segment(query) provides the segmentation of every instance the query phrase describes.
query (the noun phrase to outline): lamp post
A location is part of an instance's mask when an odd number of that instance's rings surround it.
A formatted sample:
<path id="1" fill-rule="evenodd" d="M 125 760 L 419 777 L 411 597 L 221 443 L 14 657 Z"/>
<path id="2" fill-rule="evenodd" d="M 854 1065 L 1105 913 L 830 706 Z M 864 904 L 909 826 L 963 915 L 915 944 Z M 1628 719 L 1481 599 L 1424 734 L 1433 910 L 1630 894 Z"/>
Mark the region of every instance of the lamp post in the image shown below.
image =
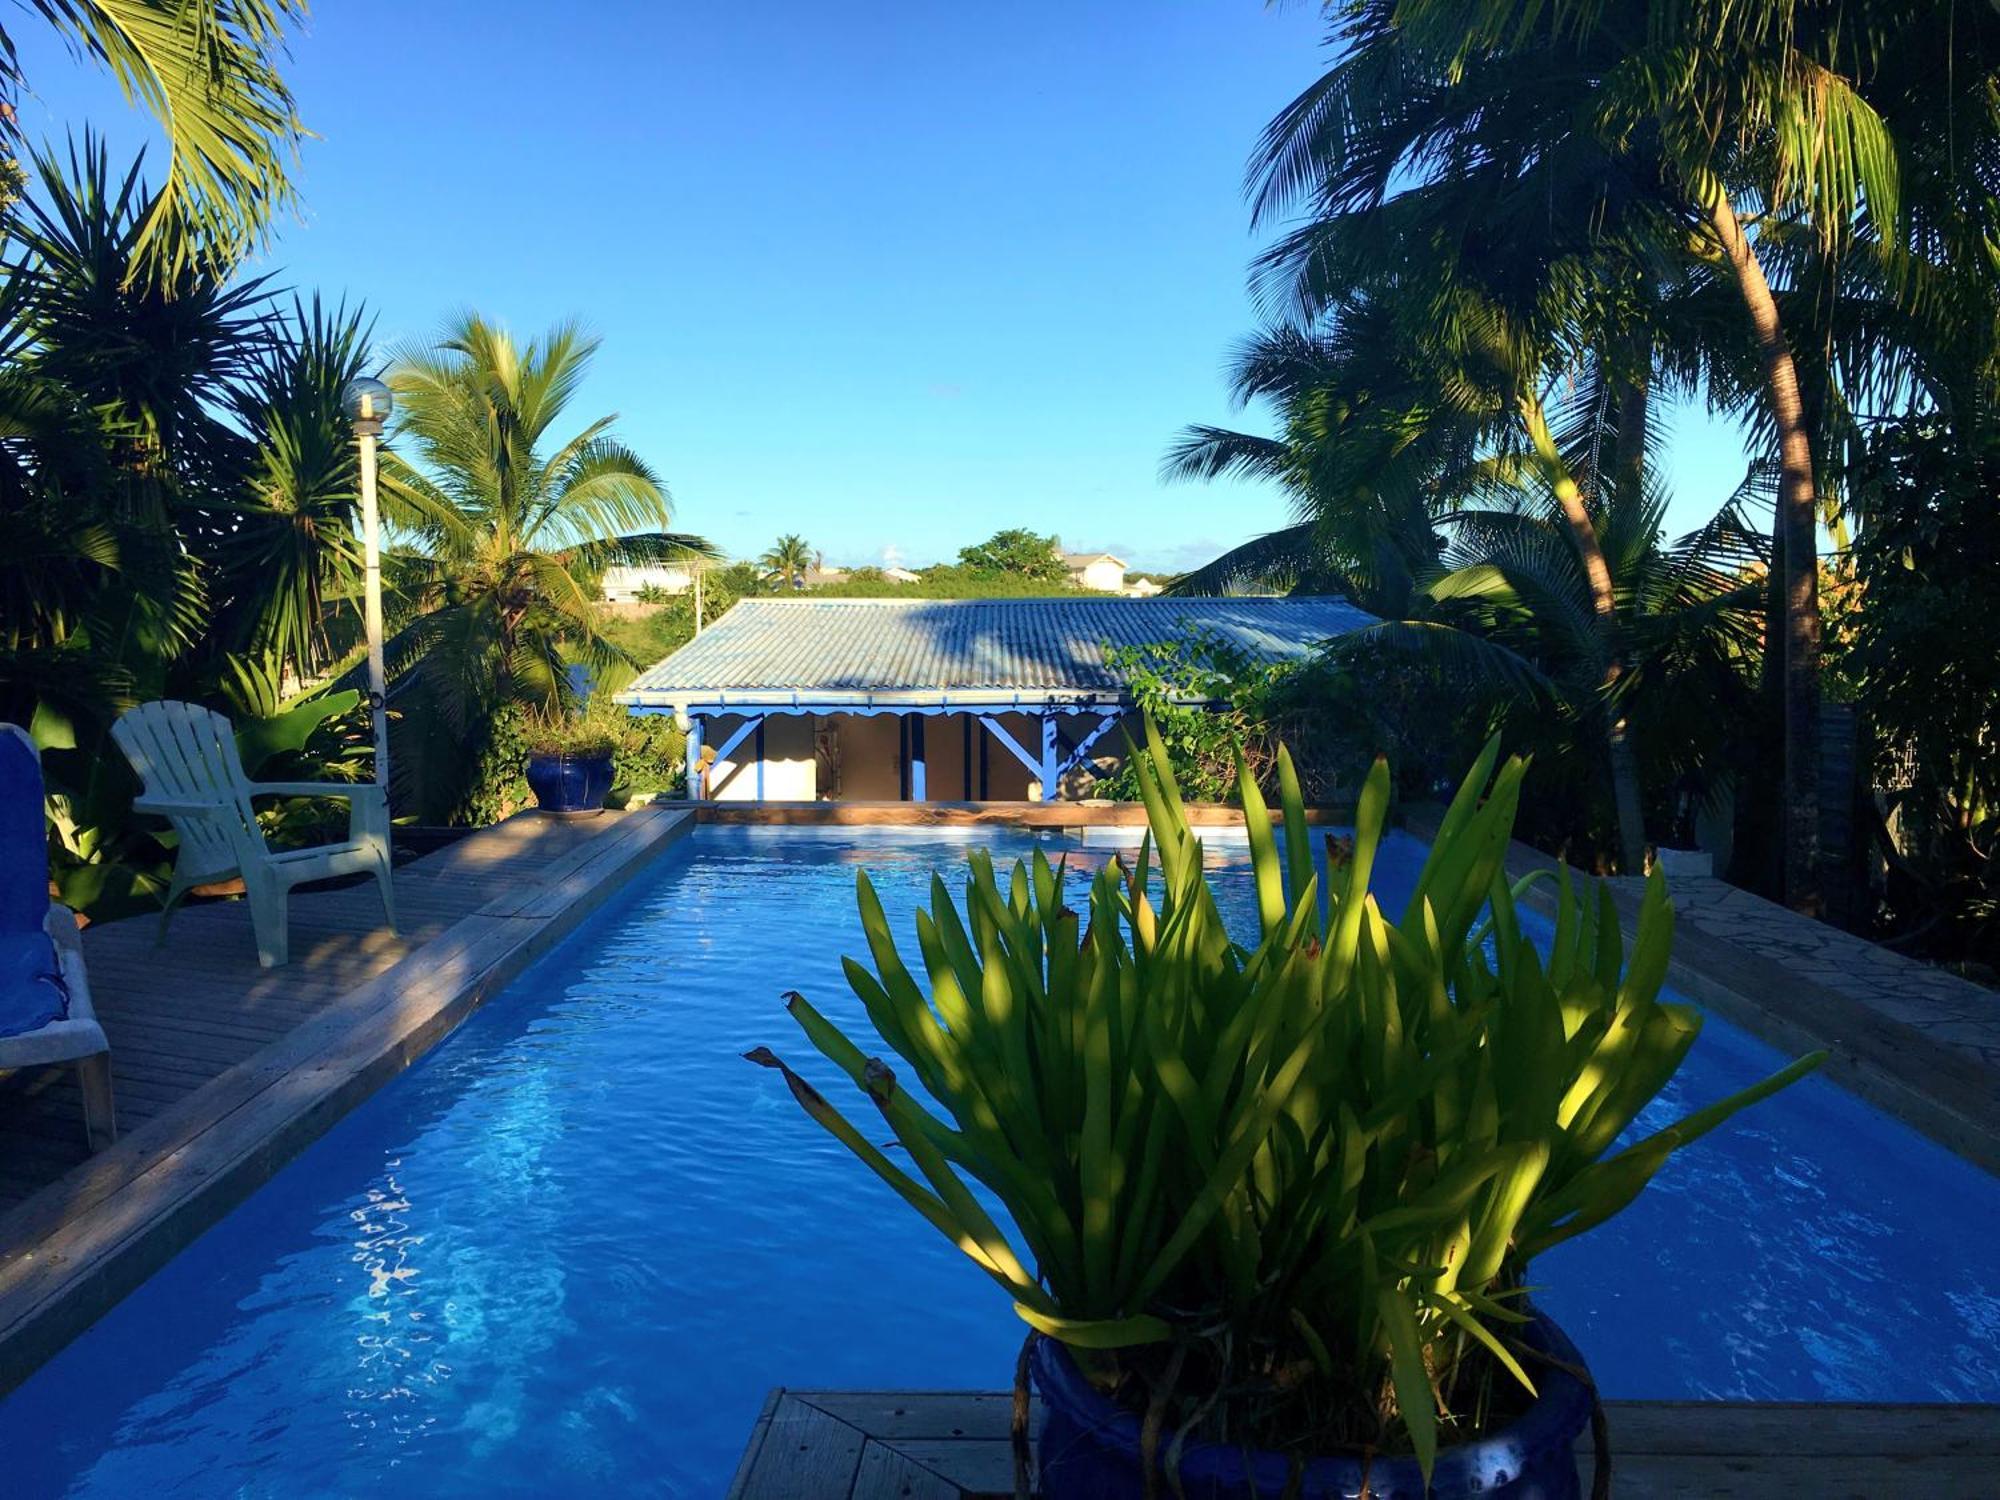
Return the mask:
<path id="1" fill-rule="evenodd" d="M 375 780 L 387 793 L 389 757 L 381 594 L 378 503 L 377 498 L 377 440 L 394 405 L 389 387 L 378 379 L 363 376 L 348 383 L 343 396 L 343 408 L 352 423 L 359 447 L 360 501 L 364 557 L 364 623 L 367 646 L 370 708 L 375 745 Z"/>

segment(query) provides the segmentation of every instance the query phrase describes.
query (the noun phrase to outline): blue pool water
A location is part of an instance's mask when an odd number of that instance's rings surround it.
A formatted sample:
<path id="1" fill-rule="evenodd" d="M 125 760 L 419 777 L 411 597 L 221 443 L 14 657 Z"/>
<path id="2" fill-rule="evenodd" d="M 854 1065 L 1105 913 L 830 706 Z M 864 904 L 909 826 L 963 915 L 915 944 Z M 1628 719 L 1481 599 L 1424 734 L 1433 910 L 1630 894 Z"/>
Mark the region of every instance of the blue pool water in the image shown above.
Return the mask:
<path id="1" fill-rule="evenodd" d="M 769 1386 L 1004 1387 L 1023 1331 L 997 1291 L 797 1111 L 775 1075 L 738 1060 L 748 1046 L 770 1043 L 840 1099 L 865 1106 L 798 1038 L 777 997 L 794 986 L 844 1022 L 861 1022 L 838 961 L 861 946 L 852 903 L 853 865 L 869 867 L 902 931 L 933 867 L 959 865 L 968 841 L 954 834 L 704 828 L 408 1073 L 370 1100 L 0 1405 L 5 1495 L 323 1497 L 389 1492 L 429 1496 L 718 1495 Z M 1820 1080 L 1810 1080 L 1684 1154 L 1624 1218 L 1536 1263 L 1542 1300 L 1575 1336 L 1612 1396 L 1986 1401 L 2000 1398 L 2000 1184 Z M 1663 1110 L 1709 1100 L 1777 1066 L 1774 1052 L 1712 1021 Z M 1423 850 L 1400 837 L 1386 847 L 1378 889 L 1406 890 Z M 1210 850 L 1247 917 L 1241 848 Z M 1027 835 L 979 836 L 1002 854 L 1027 849 Z"/>

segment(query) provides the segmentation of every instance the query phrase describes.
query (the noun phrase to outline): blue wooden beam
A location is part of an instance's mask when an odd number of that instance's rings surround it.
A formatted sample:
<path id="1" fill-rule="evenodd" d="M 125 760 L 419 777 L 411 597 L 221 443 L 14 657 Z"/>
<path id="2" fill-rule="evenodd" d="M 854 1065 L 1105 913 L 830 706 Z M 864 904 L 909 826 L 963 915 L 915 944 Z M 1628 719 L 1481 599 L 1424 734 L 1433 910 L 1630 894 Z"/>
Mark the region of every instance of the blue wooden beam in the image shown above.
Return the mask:
<path id="1" fill-rule="evenodd" d="M 1042 767 L 1039 757 L 1027 750 L 993 716 L 979 715 L 980 722 L 1016 759 L 1032 773 L 1038 773 Z"/>
<path id="2" fill-rule="evenodd" d="M 1041 751 L 1039 773 L 1042 786 L 1041 800 L 1048 803 L 1057 800 L 1057 786 L 1060 776 L 1060 739 L 1058 718 L 1054 713 L 1044 712 L 1041 716 Z"/>
<path id="3" fill-rule="evenodd" d="M 909 772 L 909 800 L 920 803 L 927 800 L 926 716 L 920 714 L 908 715 L 910 749 Z"/>
<path id="4" fill-rule="evenodd" d="M 714 762 L 719 765 L 750 736 L 761 728 L 764 716 L 758 715 L 746 719 L 715 751 Z"/>
<path id="5" fill-rule="evenodd" d="M 765 715 L 749 716 L 714 750 L 711 761 L 711 768 L 718 768 L 747 740 L 754 734 L 758 736 L 758 745 L 761 746 L 761 728 Z M 760 800 L 762 796 L 762 761 L 759 753 L 756 773 L 757 793 Z M 690 754 L 698 754 L 699 744 L 691 732 Z M 718 788 L 712 784 L 707 790 L 711 797 Z M 697 718 L 693 722 L 698 726 L 701 721 Z"/>
<path id="6" fill-rule="evenodd" d="M 962 774 L 963 798 L 968 801 L 973 799 L 974 784 L 973 755 L 973 718 L 967 715 L 961 717 L 963 736 Z"/>
<path id="7" fill-rule="evenodd" d="M 758 802 L 765 800 L 766 793 L 765 778 L 765 727 L 764 722 L 761 717 L 757 722 L 754 741 L 754 752 L 756 761 L 755 778 L 755 795 Z"/>

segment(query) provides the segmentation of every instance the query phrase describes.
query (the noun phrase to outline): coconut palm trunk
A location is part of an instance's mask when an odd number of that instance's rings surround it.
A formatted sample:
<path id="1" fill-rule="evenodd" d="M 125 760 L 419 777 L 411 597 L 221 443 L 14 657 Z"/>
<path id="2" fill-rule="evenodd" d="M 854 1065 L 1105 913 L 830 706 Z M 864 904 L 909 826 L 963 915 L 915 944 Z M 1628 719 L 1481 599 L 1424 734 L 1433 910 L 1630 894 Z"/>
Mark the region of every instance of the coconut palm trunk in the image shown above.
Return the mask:
<path id="1" fill-rule="evenodd" d="M 1637 763 L 1624 720 L 1613 700 L 1624 669 L 1618 638 L 1618 621 L 1613 583 L 1599 537 L 1580 490 L 1556 446 L 1539 399 L 1530 393 L 1520 399 L 1521 414 L 1538 462 L 1548 482 L 1581 563 L 1586 578 L 1605 665 L 1600 685 L 1600 710 L 1604 717 L 1607 755 L 1618 834 L 1621 867 L 1627 875 L 1643 874 L 1645 863 L 1643 812 Z"/>
<path id="2" fill-rule="evenodd" d="M 1724 192 L 1715 192 L 1708 215 L 1729 261 L 1764 358 L 1767 395 L 1779 440 L 1780 472 L 1773 531 L 1772 584 L 1774 598 L 1782 600 L 1781 634 L 1777 640 L 1766 639 L 1766 653 L 1779 652 L 1783 732 L 1783 768 L 1781 782 L 1784 901 L 1795 910 L 1815 916 L 1819 908 L 1819 681 L 1820 623 L 1817 590 L 1817 504 L 1809 429 L 1798 373 L 1767 277 Z"/>

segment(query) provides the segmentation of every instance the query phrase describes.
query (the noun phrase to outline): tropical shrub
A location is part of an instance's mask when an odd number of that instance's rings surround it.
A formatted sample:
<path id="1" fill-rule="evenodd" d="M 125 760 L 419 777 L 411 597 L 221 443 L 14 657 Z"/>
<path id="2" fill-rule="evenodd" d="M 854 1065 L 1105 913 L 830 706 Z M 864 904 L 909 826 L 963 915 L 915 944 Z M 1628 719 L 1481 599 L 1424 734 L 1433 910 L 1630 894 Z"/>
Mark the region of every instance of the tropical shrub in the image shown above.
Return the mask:
<path id="1" fill-rule="evenodd" d="M 685 736 L 668 714 L 647 714 L 626 716 L 617 730 L 614 748 L 612 806 L 625 806 L 640 796 L 660 797 L 681 795 L 685 785 Z"/>
<path id="2" fill-rule="evenodd" d="M 601 715 L 579 716 L 531 714 L 525 724 L 523 739 L 529 756 L 586 756 L 609 755 L 616 749 L 620 737 Z"/>
<path id="3" fill-rule="evenodd" d="M 476 742 L 465 746 L 454 740 L 435 717 L 399 724 L 393 742 L 395 755 L 406 755 L 414 744 L 424 753 L 443 755 L 470 753 L 471 764 L 463 773 L 463 791 L 459 801 L 441 812 L 425 811 L 417 820 L 456 826 L 482 828 L 532 804 L 532 794 L 526 782 L 528 710 L 516 704 L 503 704 L 492 712 Z"/>
<path id="4" fill-rule="evenodd" d="M 1260 663 L 1211 635 L 1192 630 L 1171 641 L 1111 650 L 1106 661 L 1125 679 L 1134 702 L 1153 722 L 1175 778 L 1190 801 L 1234 802 L 1239 755 L 1267 797 L 1277 796 L 1276 753 L 1281 742 L 1287 747 L 1309 804 L 1323 806 L 1351 805 L 1377 756 L 1396 767 L 1395 793 L 1424 799 L 1450 793 L 1449 770 L 1470 760 L 1498 722 L 1496 714 L 1482 711 L 1445 674 L 1403 657 L 1324 650 L 1306 659 L 1277 664 Z M 1093 787 L 1093 793 L 1117 800 L 1140 801 L 1142 779 L 1129 759 Z"/>
<path id="5" fill-rule="evenodd" d="M 517 706 L 507 704 L 495 713 L 484 746 L 469 778 L 467 794 L 450 821 L 463 826 L 486 826 L 531 805 L 534 798 L 524 776 L 528 757 L 548 745 L 595 743 L 610 747 L 613 759 L 613 784 L 607 805 L 622 807 L 643 796 L 678 796 L 685 782 L 685 737 L 668 715 L 630 715 L 608 703 L 573 721 L 560 721 L 563 730 L 555 739 L 544 735 L 537 717 Z"/>
<path id="6" fill-rule="evenodd" d="M 1247 757 L 1256 775 L 1268 757 L 1262 754 L 1267 722 L 1263 704 L 1284 668 L 1261 667 L 1213 636 L 1191 633 L 1172 641 L 1112 649 L 1106 653 L 1106 665 L 1124 681 L 1134 705 L 1147 715 L 1183 795 L 1193 801 L 1218 803 L 1230 800 L 1236 791 L 1238 759 Z M 1144 783 L 1137 757 L 1128 757 L 1092 788 L 1094 794 L 1124 801 L 1139 801 Z"/>
<path id="7" fill-rule="evenodd" d="M 907 962 L 865 871 L 856 883 L 869 960 L 846 959 L 845 972 L 895 1065 L 868 1053 L 797 993 L 787 1006 L 811 1043 L 862 1089 L 901 1149 L 895 1159 L 766 1048 L 749 1058 L 782 1071 L 796 1101 L 1001 1287 L 1035 1333 L 1063 1341 L 1101 1387 L 1161 1418 L 1147 1428 L 1303 1454 L 1411 1449 L 1428 1467 L 1440 1444 L 1476 1435 L 1517 1407 L 1535 1381 L 1517 1338 L 1532 1259 L 1625 1208 L 1672 1153 L 1816 1066 L 1818 1055 L 1633 1141 L 1624 1134 L 1675 1073 L 1701 1031 L 1700 1012 L 1660 997 L 1673 933 L 1665 882 L 1651 878 L 1629 952 L 1608 892 L 1556 879 L 1554 937 L 1545 955 L 1523 929 L 1503 865 L 1525 766 L 1488 745 L 1453 798 L 1406 908 L 1391 920 L 1369 890 L 1390 791 L 1386 765 L 1370 772 L 1347 858 L 1317 868 L 1294 769 L 1281 750 L 1282 839 L 1248 770 L 1239 773 L 1260 915 L 1255 934 L 1227 931 L 1163 745 L 1152 730 L 1137 766 L 1151 829 L 1133 867 L 1108 862 L 1074 910 L 1065 874 L 1038 852 L 1004 878 L 975 851 L 960 901 L 937 875 Z M 1005 1229 L 974 1186 L 1005 1209 Z"/>

